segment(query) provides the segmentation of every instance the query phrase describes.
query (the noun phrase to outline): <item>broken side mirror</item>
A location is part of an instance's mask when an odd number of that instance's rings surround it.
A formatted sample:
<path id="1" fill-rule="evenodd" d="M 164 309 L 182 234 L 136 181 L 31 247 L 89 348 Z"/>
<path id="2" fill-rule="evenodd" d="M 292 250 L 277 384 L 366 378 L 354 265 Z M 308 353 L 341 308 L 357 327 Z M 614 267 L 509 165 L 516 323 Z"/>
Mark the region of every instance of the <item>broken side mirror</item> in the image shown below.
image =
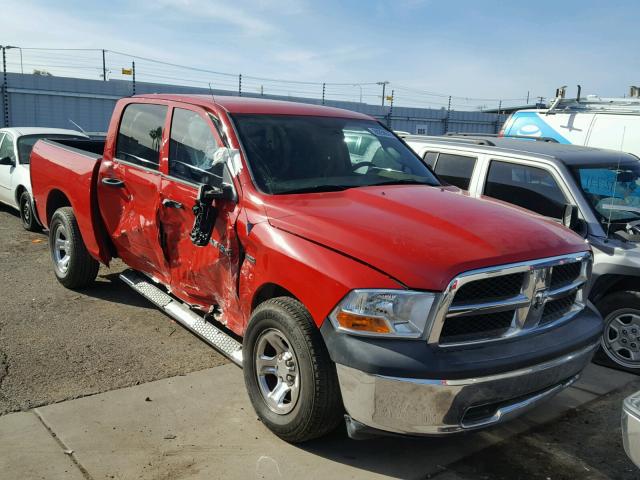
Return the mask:
<path id="1" fill-rule="evenodd" d="M 584 238 L 588 235 L 588 228 L 587 224 L 584 220 L 579 217 L 579 210 L 577 206 L 569 204 L 566 204 L 564 208 L 562 220 L 563 225 L 568 228 L 572 230 Z"/>

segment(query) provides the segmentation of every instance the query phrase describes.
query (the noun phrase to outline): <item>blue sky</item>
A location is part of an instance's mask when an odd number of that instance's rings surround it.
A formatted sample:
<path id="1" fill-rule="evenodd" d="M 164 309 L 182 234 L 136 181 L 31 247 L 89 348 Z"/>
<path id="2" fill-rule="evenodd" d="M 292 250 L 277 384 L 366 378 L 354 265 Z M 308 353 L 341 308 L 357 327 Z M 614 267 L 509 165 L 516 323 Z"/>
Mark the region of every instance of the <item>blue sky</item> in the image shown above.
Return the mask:
<path id="1" fill-rule="evenodd" d="M 253 0 L 157 0 L 153 2 L 118 0 L 107 2 L 64 0 L 53 2 L 33 0 L 5 0 L 2 4 L 0 43 L 31 47 L 102 48 L 225 72 L 312 82 L 373 83 L 388 79 L 399 96 L 412 97 L 417 102 L 444 102 L 442 98 L 416 93 L 426 91 L 480 99 L 457 103 L 492 104 L 496 98 L 522 98 L 529 90 L 532 95 L 550 96 L 558 85 L 567 84 L 573 92 L 577 83 L 583 84 L 585 93 L 622 96 L 631 84 L 640 84 L 640 30 L 637 26 L 639 7 L 637 1 L 600 2 L 596 1 L 566 2 L 539 0 L 497 1 L 373 0 L 369 1 Z M 28 71 L 39 63 L 46 69 L 48 63 L 96 66 L 95 53 L 57 54 L 24 50 Z M 204 81 L 203 75 L 149 66 L 147 74 Z M 111 54 L 108 59 L 113 78 L 119 78 L 119 68 L 129 60 Z M 365 99 L 374 103 L 379 86 L 364 86 Z M 358 88 L 334 88 L 357 96 Z M 15 69 L 16 52 L 10 52 L 10 61 Z M 246 88 L 259 88 L 257 79 Z M 86 66 L 87 75 L 98 75 Z M 138 66 L 141 76 L 145 66 Z"/>

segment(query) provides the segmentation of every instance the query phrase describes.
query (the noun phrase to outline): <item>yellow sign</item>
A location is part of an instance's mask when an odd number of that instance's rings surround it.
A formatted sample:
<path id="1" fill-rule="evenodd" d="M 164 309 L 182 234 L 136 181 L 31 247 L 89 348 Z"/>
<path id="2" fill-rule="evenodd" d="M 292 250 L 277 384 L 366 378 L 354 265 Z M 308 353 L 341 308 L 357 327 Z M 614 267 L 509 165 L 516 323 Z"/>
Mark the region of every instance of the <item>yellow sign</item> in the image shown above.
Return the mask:
<path id="1" fill-rule="evenodd" d="M 386 96 L 386 100 L 388 101 L 392 101 L 393 100 L 393 96 Z"/>
<path id="2" fill-rule="evenodd" d="M 122 68 L 122 74 L 125 75 L 132 75 L 132 69 L 130 68 Z"/>

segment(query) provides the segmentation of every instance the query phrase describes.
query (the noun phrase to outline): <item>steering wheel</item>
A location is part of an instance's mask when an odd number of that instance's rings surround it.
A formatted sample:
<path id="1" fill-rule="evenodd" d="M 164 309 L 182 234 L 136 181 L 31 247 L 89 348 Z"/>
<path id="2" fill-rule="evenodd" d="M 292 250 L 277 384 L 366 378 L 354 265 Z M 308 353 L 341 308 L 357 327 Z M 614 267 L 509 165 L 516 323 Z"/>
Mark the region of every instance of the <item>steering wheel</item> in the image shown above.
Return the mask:
<path id="1" fill-rule="evenodd" d="M 362 162 L 352 165 L 352 171 L 355 171 L 362 167 L 376 167 L 375 163 L 368 161 L 364 162 Z"/>

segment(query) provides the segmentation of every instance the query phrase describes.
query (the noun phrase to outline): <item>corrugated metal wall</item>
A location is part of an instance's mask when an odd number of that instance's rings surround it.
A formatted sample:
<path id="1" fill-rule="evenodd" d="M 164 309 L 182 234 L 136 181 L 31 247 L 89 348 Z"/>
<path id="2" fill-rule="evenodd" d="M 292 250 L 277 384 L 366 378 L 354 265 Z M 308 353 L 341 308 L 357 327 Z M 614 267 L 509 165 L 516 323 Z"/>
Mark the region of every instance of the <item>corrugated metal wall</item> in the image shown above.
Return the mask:
<path id="1" fill-rule="evenodd" d="M 7 93 L 8 101 L 8 123 L 3 115 L 0 124 L 6 126 L 40 126 L 64 128 L 74 128 L 71 120 L 87 131 L 98 132 L 106 131 L 113 108 L 117 99 L 132 94 L 132 82 L 117 80 L 105 81 L 57 77 L 47 77 L 24 74 L 9 73 Z M 418 108 L 385 106 L 336 101 L 327 99 L 324 104 L 369 114 L 384 121 L 396 130 L 433 135 L 439 135 L 450 132 L 496 133 L 507 116 L 480 112 L 464 111 L 451 111 L 447 116 L 447 110 Z M 211 93 L 208 89 L 172 85 L 136 82 L 136 93 Z M 314 99 L 265 95 L 264 97 L 318 104 L 323 103 L 318 99 Z M 237 91 L 213 90 L 216 95 L 237 95 Z"/>

